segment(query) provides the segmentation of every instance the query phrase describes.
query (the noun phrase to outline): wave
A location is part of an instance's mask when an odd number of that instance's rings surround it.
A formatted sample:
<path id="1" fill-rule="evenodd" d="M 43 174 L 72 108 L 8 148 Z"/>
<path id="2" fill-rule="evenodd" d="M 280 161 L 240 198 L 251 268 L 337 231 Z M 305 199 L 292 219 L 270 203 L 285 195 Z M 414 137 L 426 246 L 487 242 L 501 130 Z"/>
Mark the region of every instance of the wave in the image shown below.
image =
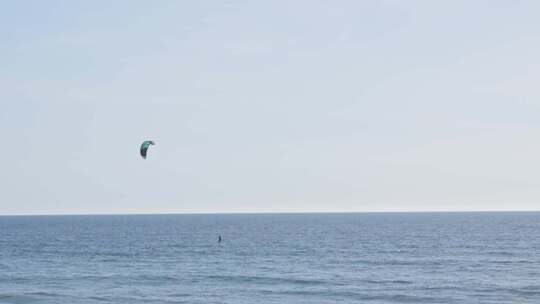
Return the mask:
<path id="1" fill-rule="evenodd" d="M 365 296 L 360 300 L 369 300 L 384 301 L 400 303 L 443 303 L 448 302 L 446 298 L 433 297 L 421 296 L 416 296 L 401 294 L 397 294 L 393 295 L 383 295 Z"/>
<path id="2" fill-rule="evenodd" d="M 365 283 L 374 284 L 411 284 L 415 283 L 413 281 L 403 280 L 364 280 Z"/>
<path id="3" fill-rule="evenodd" d="M 204 276 L 204 278 L 209 279 L 232 282 L 243 283 L 268 284 L 285 284 L 308 285 L 319 285 L 330 284 L 330 282 L 325 281 L 321 280 L 293 278 L 277 277 L 259 276 L 237 275 L 211 275 L 207 276 Z"/>
<path id="4" fill-rule="evenodd" d="M 381 301 L 385 303 L 443 303 L 448 302 L 446 298 L 422 296 L 417 296 L 401 294 L 374 295 L 365 293 L 347 290 L 340 291 L 338 290 L 328 290 L 283 290 L 279 291 L 273 290 L 268 290 L 262 291 L 262 293 L 271 294 L 277 294 L 291 296 L 312 296 L 321 300 L 324 299 L 336 299 L 360 301 Z"/>
<path id="5" fill-rule="evenodd" d="M 57 293 L 38 291 L 35 292 L 29 292 L 17 294 L 18 293 L 6 293 L 4 294 L 0 293 L 0 303 L 18 303 L 22 304 L 29 303 L 34 303 L 46 300 L 43 298 L 47 298 L 47 300 L 51 300 L 51 298 L 60 298 L 65 296 Z"/>

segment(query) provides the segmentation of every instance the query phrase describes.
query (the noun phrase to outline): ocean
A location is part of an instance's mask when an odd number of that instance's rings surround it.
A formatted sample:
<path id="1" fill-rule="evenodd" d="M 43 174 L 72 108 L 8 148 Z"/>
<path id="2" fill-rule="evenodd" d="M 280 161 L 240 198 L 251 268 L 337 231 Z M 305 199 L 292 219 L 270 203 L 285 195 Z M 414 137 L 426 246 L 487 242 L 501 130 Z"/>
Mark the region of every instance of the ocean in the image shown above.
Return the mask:
<path id="1" fill-rule="evenodd" d="M 0 216 L 0 303 L 235 303 L 487 303 L 540 303 L 540 212 L 494 212 L 490 213 L 375 213 L 319 214 L 140 215 L 52 216 Z M 223 242 L 217 243 L 220 234 Z"/>

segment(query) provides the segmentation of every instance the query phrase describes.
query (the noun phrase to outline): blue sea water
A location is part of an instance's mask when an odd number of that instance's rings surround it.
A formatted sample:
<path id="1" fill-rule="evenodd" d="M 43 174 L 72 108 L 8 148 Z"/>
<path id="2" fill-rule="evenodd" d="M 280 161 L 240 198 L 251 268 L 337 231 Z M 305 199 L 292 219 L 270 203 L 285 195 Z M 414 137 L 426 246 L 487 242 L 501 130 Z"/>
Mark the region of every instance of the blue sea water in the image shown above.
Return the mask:
<path id="1" fill-rule="evenodd" d="M 32 216 L 0 217 L 0 303 L 320 303 L 540 303 L 540 213 L 395 213 L 349 214 L 149 215 L 71 216 Z M 224 238 L 220 246 L 217 242 L 219 234 Z"/>

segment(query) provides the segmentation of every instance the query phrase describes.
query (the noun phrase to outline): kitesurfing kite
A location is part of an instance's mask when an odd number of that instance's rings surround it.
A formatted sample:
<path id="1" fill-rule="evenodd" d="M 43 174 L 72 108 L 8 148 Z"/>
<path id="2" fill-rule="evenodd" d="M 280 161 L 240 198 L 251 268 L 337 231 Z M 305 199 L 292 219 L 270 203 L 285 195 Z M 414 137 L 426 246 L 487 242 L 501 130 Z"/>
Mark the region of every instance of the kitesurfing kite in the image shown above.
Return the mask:
<path id="1" fill-rule="evenodd" d="M 143 159 L 146 159 L 147 153 L 147 151 L 150 146 L 150 145 L 154 145 L 156 144 L 152 141 L 144 141 L 141 146 L 140 150 L 140 154 Z"/>

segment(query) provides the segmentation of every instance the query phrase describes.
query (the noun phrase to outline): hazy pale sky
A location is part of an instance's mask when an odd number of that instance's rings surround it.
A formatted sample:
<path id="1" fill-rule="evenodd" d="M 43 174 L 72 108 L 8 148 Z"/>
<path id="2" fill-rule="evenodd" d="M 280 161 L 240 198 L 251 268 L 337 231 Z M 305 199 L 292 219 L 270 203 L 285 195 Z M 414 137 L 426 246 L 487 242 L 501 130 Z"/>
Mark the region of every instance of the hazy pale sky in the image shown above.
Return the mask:
<path id="1" fill-rule="evenodd" d="M 214 212 L 380 211 L 457 210 L 540 210 L 540 1 L 161 1 L 50 1 L 11 1 L 0 4 L 0 134 L 4 144 L 0 166 L 0 214 Z M 145 161 L 137 153 L 141 142 L 147 138 L 156 141 Z"/>

